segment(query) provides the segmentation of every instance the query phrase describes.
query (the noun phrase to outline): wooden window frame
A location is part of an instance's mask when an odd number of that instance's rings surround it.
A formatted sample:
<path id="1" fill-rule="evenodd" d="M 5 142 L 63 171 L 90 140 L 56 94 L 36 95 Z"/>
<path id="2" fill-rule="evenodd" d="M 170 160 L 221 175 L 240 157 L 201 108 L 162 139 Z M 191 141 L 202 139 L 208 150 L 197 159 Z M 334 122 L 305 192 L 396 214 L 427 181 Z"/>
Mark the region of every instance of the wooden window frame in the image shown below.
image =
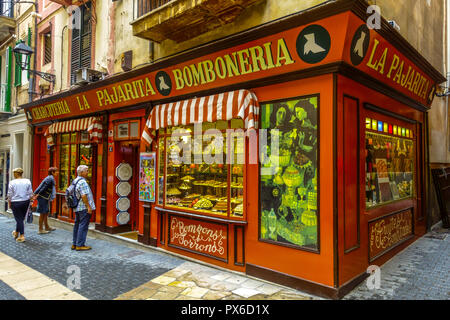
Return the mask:
<path id="1" fill-rule="evenodd" d="M 229 160 L 231 144 L 227 144 L 227 153 L 225 156 L 226 163 L 224 165 L 227 169 L 227 201 L 228 207 L 226 215 L 215 213 L 210 210 L 197 210 L 186 207 L 177 206 L 166 204 L 167 174 L 167 169 L 168 155 L 167 151 L 168 145 L 167 139 L 170 139 L 172 134 L 167 129 L 172 127 L 162 128 L 158 131 L 156 142 L 159 147 L 160 140 L 164 138 L 164 151 L 162 154 L 165 159 L 162 159 L 164 167 L 163 174 L 163 203 L 159 205 L 159 177 L 161 160 L 159 150 L 157 153 L 157 168 L 155 171 L 157 174 L 157 182 L 156 202 L 155 200 L 156 207 L 162 208 L 168 210 L 173 210 L 178 212 L 213 218 L 226 219 L 230 221 L 247 221 L 246 203 L 247 199 L 247 172 L 248 156 L 247 151 L 249 147 L 248 140 L 244 132 L 244 160 L 242 176 L 243 180 L 243 213 L 241 217 L 232 215 L 231 204 L 232 165 Z M 219 120 L 227 122 L 227 127 L 221 131 L 226 141 L 229 139 L 227 130 L 232 129 L 241 129 L 245 131 L 244 125 L 242 128 L 232 128 L 232 121 L 237 119 L 233 119 L 229 120 Z M 202 134 L 206 130 L 202 128 Z M 194 134 L 193 129 L 190 135 Z M 181 134 L 179 136 L 183 136 L 186 134 Z M 190 127 L 188 125 L 182 127 Z"/>

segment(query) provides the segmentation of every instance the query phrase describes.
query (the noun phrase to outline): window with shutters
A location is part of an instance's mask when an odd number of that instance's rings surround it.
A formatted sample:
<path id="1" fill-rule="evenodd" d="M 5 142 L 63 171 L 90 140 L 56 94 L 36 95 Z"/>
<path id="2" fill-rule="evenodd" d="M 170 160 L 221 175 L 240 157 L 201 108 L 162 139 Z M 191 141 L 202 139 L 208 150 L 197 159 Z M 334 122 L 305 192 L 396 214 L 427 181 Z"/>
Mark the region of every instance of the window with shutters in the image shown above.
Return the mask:
<path id="1" fill-rule="evenodd" d="M 72 10 L 72 37 L 71 60 L 71 84 L 75 84 L 77 70 L 84 67 L 90 68 L 91 62 L 91 5 L 90 2 L 80 6 L 77 10 Z"/>
<path id="2" fill-rule="evenodd" d="M 52 62 L 52 43 L 51 32 L 48 32 L 43 35 L 44 51 L 44 60 L 43 64 L 45 65 Z"/>

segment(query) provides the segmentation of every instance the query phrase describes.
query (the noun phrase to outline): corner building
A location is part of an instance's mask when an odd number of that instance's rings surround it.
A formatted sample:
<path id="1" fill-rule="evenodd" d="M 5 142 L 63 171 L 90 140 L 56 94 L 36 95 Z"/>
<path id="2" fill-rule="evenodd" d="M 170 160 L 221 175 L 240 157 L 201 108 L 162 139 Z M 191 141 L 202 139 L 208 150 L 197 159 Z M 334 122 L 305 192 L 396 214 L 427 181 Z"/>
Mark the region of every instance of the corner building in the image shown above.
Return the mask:
<path id="1" fill-rule="evenodd" d="M 139 242 L 326 297 L 339 298 L 364 279 L 368 265 L 380 265 L 425 233 L 427 226 L 427 113 L 432 103 L 437 85 L 445 81 L 444 77 L 383 19 L 380 30 L 369 30 L 366 25 L 367 2 L 343 0 L 324 4 L 190 49 L 152 64 L 29 103 L 23 106 L 34 131 L 34 177 L 50 164 L 60 168 L 58 196 L 53 209 L 61 220 L 73 221 L 73 214 L 64 202 L 63 190 L 74 177 L 77 164 L 87 164 L 90 168 L 89 182 L 93 188 L 98 208 L 93 219 L 98 230 L 113 233 L 137 231 Z M 223 144 L 212 144 L 211 130 L 223 137 Z M 192 151 L 190 163 L 176 161 L 188 151 Z M 193 135 L 202 132 L 202 140 Z"/>

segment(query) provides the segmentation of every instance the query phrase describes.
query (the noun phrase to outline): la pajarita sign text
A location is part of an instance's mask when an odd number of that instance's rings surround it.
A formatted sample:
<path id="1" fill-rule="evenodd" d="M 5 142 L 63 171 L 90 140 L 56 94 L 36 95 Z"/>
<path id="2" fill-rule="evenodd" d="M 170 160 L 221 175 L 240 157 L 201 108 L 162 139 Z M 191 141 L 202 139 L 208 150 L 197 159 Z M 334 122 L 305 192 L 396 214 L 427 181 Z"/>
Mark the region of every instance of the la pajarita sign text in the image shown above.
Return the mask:
<path id="1" fill-rule="evenodd" d="M 370 68 L 406 89 L 417 96 L 423 99 L 426 99 L 431 85 L 430 81 L 421 73 L 406 61 L 394 53 L 391 59 L 392 52 L 387 46 L 383 48 L 380 44 L 380 40 L 374 39 L 369 59 L 366 65 Z M 389 65 L 388 61 L 391 61 Z"/>

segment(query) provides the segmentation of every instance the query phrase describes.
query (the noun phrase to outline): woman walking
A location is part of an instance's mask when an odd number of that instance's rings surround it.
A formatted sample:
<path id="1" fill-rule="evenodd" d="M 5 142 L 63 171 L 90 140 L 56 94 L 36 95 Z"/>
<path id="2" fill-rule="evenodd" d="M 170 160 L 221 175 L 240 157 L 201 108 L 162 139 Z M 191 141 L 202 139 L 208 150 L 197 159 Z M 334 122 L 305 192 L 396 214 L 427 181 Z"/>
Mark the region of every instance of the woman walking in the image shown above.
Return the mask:
<path id="1" fill-rule="evenodd" d="M 31 183 L 29 179 L 22 178 L 23 172 L 23 168 L 15 168 L 13 171 L 14 179 L 9 183 L 8 190 L 8 201 L 9 205 L 12 210 L 14 217 L 16 221 L 16 229 L 11 233 L 17 242 L 25 242 L 24 231 L 24 220 L 30 203 L 30 199 L 34 197 Z"/>
<path id="2" fill-rule="evenodd" d="M 50 167 L 48 170 L 48 176 L 45 178 L 34 192 L 35 196 L 38 201 L 37 212 L 40 215 L 39 220 L 39 229 L 38 234 L 45 234 L 55 230 L 48 225 L 48 216 L 50 207 L 50 203 L 56 196 L 55 180 L 54 176 L 58 169 L 55 167 Z"/>

